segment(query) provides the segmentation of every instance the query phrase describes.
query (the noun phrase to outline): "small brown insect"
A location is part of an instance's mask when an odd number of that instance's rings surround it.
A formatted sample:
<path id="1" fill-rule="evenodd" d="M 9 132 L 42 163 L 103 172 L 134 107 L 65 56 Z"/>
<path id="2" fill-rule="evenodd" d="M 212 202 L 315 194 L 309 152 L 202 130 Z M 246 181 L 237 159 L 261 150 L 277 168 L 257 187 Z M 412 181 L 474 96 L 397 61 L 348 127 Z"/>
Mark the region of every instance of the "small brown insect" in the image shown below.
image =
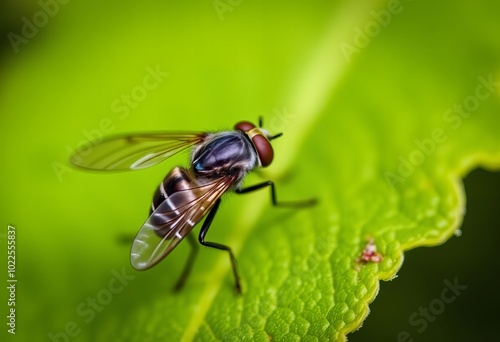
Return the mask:
<path id="1" fill-rule="evenodd" d="M 378 263 L 382 262 L 383 256 L 377 252 L 377 248 L 374 242 L 374 238 L 371 238 L 366 245 L 362 252 L 361 257 L 356 260 L 359 263 L 365 263 L 369 262 Z"/>

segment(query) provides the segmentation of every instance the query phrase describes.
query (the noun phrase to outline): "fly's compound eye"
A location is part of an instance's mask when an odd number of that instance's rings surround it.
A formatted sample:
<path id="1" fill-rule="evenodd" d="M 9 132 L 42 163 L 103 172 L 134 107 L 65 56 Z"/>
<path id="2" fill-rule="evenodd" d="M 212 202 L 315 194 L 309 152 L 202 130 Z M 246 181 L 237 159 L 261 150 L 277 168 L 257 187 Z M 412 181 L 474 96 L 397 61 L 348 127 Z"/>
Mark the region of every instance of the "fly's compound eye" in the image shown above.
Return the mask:
<path id="1" fill-rule="evenodd" d="M 255 125 L 249 122 L 245 121 L 240 121 L 242 122 L 237 123 L 234 127 L 235 130 L 239 130 L 245 132 L 245 133 L 251 130 L 256 127 Z"/>
<path id="2" fill-rule="evenodd" d="M 267 138 L 262 131 L 253 124 L 247 121 L 243 121 L 235 124 L 235 129 L 242 131 L 247 134 L 254 146 L 256 150 L 262 167 L 265 167 L 271 164 L 274 154 L 271 144 Z"/>
<path id="3" fill-rule="evenodd" d="M 273 149 L 269 140 L 260 132 L 250 137 L 257 151 L 262 167 L 265 167 L 271 164 L 274 154 Z M 252 130 L 247 133 L 250 133 L 254 130 Z"/>

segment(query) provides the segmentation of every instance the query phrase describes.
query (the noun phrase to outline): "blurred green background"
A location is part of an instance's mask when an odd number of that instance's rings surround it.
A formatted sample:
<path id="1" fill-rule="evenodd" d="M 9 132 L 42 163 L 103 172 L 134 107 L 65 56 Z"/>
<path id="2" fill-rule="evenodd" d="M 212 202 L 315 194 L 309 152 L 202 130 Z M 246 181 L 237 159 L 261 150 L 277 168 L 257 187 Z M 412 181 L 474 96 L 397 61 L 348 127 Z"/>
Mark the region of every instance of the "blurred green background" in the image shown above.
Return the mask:
<path id="1" fill-rule="evenodd" d="M 175 157 L 171 163 L 137 173 L 97 174 L 68 169 L 67 155 L 90 137 L 123 132 L 176 129 L 205 130 L 229 128 L 240 119 L 255 120 L 259 115 L 269 118 L 301 111 L 297 120 L 276 121 L 273 129 L 285 128 L 285 136 L 296 137 L 282 144 L 282 152 L 307 140 L 311 123 L 308 119 L 328 103 L 331 107 L 342 101 L 356 103 L 361 97 L 373 100 L 394 122 L 394 136 L 403 139 L 397 127 L 418 126 L 420 113 L 407 107 L 414 101 L 440 119 L 444 104 L 466 97 L 477 83 L 477 76 L 494 74 L 498 80 L 500 69 L 500 5 L 494 1 L 400 1 L 401 10 L 364 46 L 352 53 L 342 53 L 342 43 L 354 44 L 356 29 L 371 19 L 371 11 L 388 8 L 384 1 L 157 1 L 135 2 L 103 1 L 71 1 L 66 4 L 52 1 L 2 1 L 1 21 L 0 110 L 2 200 L 0 213 L 2 256 L 6 250 L 5 229 L 9 223 L 18 228 L 18 341 L 49 340 L 48 334 L 63 331 L 68 321 L 77 321 L 83 332 L 72 340 L 98 340 L 104 330 L 120 332 L 121 316 L 125 317 L 143 300 L 138 294 L 146 280 L 140 280 L 114 297 L 112 302 L 88 324 L 74 311 L 89 296 L 94 296 L 112 277 L 111 269 L 135 275 L 128 265 L 129 245 L 120 243 L 120 237 L 133 235 L 145 218 L 154 189 L 172 165 L 186 162 L 186 156 Z M 496 318 L 494 309 L 500 305 L 497 287 L 490 275 L 498 275 L 496 248 L 499 237 L 498 205 L 499 175 L 476 170 L 467 181 L 468 207 L 463 236 L 435 249 L 419 249 L 409 252 L 398 279 L 382 286 L 363 329 L 349 336 L 350 341 L 395 340 L 401 330 L 408 330 L 416 341 L 469 340 L 474 337 L 494 338 Z M 408 324 L 407 316 L 439 295 L 443 279 L 457 277 L 470 288 L 420 335 Z M 164 276 L 167 269 L 177 271 L 188 250 L 181 251 L 164 268 L 152 270 L 147 282 L 158 278 L 159 290 L 170 291 Z M 485 136 L 498 135 L 500 119 L 485 128 Z M 498 110 L 498 90 L 490 103 L 483 106 Z M 277 158 L 278 169 L 294 156 L 283 155 Z M 336 148 L 327 134 L 321 138 L 326 148 Z M 337 129 L 347 133 L 357 127 L 330 127 L 333 135 Z M 6 293 L 3 289 L 0 306 L 4 318 Z M 360 120 L 372 121 L 367 107 L 367 114 L 357 114 Z M 224 236 L 224 230 L 213 232 L 214 240 Z M 350 113 L 332 112 L 325 115 L 341 117 Z M 336 86 L 344 90 L 342 100 L 335 92 Z M 3 325 L 2 338 L 11 338 Z M 210 267 L 210 262 L 201 262 L 198 268 Z M 175 308 L 164 319 L 175 317 Z M 392 97 L 389 88 L 400 91 Z M 373 129 L 382 124 L 375 119 Z"/>

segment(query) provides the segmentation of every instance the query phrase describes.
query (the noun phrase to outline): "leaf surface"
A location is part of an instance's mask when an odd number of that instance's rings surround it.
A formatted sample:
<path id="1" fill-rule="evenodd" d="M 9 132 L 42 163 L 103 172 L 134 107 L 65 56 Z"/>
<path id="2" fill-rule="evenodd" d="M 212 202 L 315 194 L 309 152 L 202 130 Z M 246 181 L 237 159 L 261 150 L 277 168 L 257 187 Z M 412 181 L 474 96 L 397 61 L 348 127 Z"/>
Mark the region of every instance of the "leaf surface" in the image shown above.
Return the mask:
<path id="1" fill-rule="evenodd" d="M 379 22 L 393 2 L 317 2 L 310 4 L 243 2 L 221 18 L 213 7 L 155 3 L 147 8 L 137 4 L 72 3 L 61 7 L 52 30 L 48 26 L 13 59 L 5 75 L 10 87 L 3 87 L 1 105 L 2 145 L 17 139 L 21 142 L 1 156 L 10 167 L 2 170 L 9 198 L 2 219 L 30 230 L 23 238 L 25 267 L 19 272 L 24 278 L 24 320 L 42 323 L 22 332 L 29 338 L 63 331 L 69 322 L 75 322 L 79 330 L 75 340 L 270 341 L 313 341 L 340 340 L 361 326 L 378 291 L 379 281 L 393 279 L 402 265 L 405 250 L 442 244 L 460 227 L 466 206 L 460 178 L 477 166 L 500 169 L 500 66 L 500 40 L 492 32 L 500 6 L 481 1 L 472 3 L 426 1 L 401 1 L 385 22 Z M 273 133 L 284 131 L 284 136 L 274 141 L 275 160 L 272 166 L 246 179 L 247 186 L 269 178 L 275 181 L 279 200 L 319 199 L 318 206 L 296 210 L 271 207 L 267 190 L 242 196 L 227 195 L 206 239 L 229 245 L 235 253 L 243 280 L 244 295 L 236 296 L 227 253 L 203 248 L 193 274 L 180 294 L 170 291 L 187 257 L 189 245 L 181 246 L 160 265 L 144 273 L 133 272 L 128 264 L 128 247 L 114 243 L 119 234 L 134 234 L 146 218 L 151 192 L 172 165 L 128 174 L 98 175 L 65 170 L 59 177 L 53 163 L 67 162 L 67 151 L 94 134 L 171 129 L 205 130 L 230 127 L 239 120 L 254 120 L 259 114 Z M 168 74 L 140 101 L 121 113 L 114 110 L 113 103 L 143 84 L 145 75 L 158 68 Z M 370 239 L 383 257 L 381 263 L 358 261 Z M 116 276 L 115 270 L 129 275 L 108 302 L 104 294 Z M 24 194 L 30 192 L 44 199 L 26 215 Z M 88 27 L 72 19 L 83 19 L 93 23 L 94 39 L 88 42 Z M 55 300 L 62 305 L 53 315 L 43 315 Z M 367 35 L 364 47 L 356 43 L 359 30 Z M 35 112 L 44 114 L 31 117 L 28 125 L 22 115 Z M 351 45 L 355 52 L 346 55 L 345 44 Z M 97 297 L 99 310 L 87 301 Z"/>

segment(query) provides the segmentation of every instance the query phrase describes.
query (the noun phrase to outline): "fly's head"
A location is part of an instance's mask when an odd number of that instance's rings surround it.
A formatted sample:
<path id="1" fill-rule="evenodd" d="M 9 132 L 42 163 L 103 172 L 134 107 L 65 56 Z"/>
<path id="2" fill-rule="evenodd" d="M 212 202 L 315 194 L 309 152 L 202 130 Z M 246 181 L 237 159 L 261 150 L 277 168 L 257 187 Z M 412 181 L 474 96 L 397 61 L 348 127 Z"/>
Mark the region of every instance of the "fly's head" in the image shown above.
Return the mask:
<path id="1" fill-rule="evenodd" d="M 260 164 L 260 166 L 265 167 L 271 164 L 274 156 L 274 152 L 270 141 L 282 135 L 281 133 L 271 136 L 269 132 L 265 129 L 261 127 L 256 127 L 254 124 L 247 121 L 241 121 L 234 126 L 235 130 L 238 130 L 243 132 L 248 136 L 252 143 L 257 153 Z"/>

